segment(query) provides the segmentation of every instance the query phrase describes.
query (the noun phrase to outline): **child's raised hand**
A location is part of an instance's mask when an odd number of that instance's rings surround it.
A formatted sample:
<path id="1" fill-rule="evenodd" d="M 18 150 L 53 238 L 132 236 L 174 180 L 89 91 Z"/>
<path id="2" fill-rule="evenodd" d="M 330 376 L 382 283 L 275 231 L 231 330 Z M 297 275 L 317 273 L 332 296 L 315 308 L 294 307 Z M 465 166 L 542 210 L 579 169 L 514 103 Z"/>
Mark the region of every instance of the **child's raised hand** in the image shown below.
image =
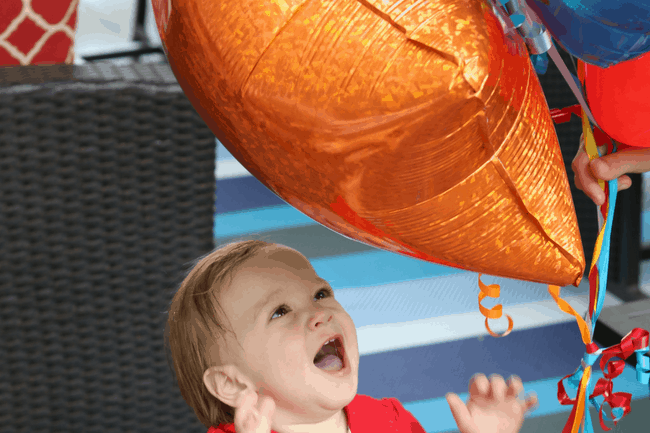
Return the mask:
<path id="1" fill-rule="evenodd" d="M 448 393 L 446 397 L 455 420 L 461 433 L 513 433 L 518 432 L 522 425 L 526 412 L 534 408 L 537 404 L 537 397 L 532 395 L 523 400 L 519 396 L 523 391 L 523 384 L 517 376 L 511 376 L 507 385 L 500 375 L 492 375 L 490 381 L 482 374 L 476 374 L 470 382 L 469 391 L 469 398 L 466 405 L 455 393 Z"/>
<path id="2" fill-rule="evenodd" d="M 272 416 L 275 410 L 275 402 L 269 397 L 263 397 L 259 398 L 257 392 L 250 392 L 243 396 L 239 405 L 236 409 L 234 419 L 235 429 L 237 433 L 270 433 Z"/>

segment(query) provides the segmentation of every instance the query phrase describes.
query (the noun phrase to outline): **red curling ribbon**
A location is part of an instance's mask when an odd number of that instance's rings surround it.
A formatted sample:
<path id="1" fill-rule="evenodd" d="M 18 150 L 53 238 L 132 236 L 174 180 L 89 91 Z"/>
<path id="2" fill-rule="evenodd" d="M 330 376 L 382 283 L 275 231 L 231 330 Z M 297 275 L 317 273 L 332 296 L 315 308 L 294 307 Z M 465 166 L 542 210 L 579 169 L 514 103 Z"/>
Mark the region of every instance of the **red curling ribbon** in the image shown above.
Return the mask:
<path id="1" fill-rule="evenodd" d="M 598 380 L 595 387 L 594 392 L 589 399 L 602 395 L 604 400 L 599 412 L 600 426 L 606 431 L 612 430 L 606 426 L 603 419 L 603 411 L 605 402 L 609 405 L 611 409 L 618 408 L 623 408 L 623 413 L 621 419 L 631 411 L 631 394 L 622 392 L 613 393 L 613 385 L 612 380 L 620 375 L 623 371 L 625 367 L 625 360 L 637 351 L 647 347 L 650 339 L 650 333 L 646 330 L 639 328 L 634 328 L 631 332 L 626 335 L 619 344 L 606 349 L 601 353 L 600 367 L 605 377 Z M 609 360 L 615 357 L 620 358 L 619 360 Z M 614 427 L 618 421 L 614 420 Z"/>
<path id="2" fill-rule="evenodd" d="M 623 338 L 620 344 L 611 347 L 603 351 L 601 356 L 600 367 L 604 374 L 609 380 L 619 376 L 622 370 L 615 374 L 605 373 L 605 367 L 611 357 L 617 357 L 623 360 L 622 363 L 636 351 L 648 346 L 650 339 L 650 333 L 646 330 L 639 328 L 635 328 Z"/>
<path id="3" fill-rule="evenodd" d="M 572 114 L 582 118 L 582 108 L 579 104 L 559 109 L 555 108 L 550 110 L 553 121 L 557 124 L 569 122 Z M 608 153 L 611 153 L 612 149 L 612 139 L 597 126 L 593 128 L 594 137 L 598 146 L 608 145 Z"/>
<path id="4" fill-rule="evenodd" d="M 594 264 L 590 272 L 588 277 L 590 289 L 589 306 L 589 311 L 588 309 L 590 319 L 593 324 L 593 315 L 595 311 L 595 305 L 597 301 L 597 279 L 599 274 L 598 270 L 597 265 Z M 598 257 L 594 258 L 594 262 L 598 259 L 596 258 Z"/>
<path id="5" fill-rule="evenodd" d="M 569 122 L 571 119 L 571 115 L 574 114 L 579 117 L 581 117 L 582 109 L 578 103 L 577 105 L 570 106 L 560 109 L 555 108 L 550 110 L 550 113 L 554 122 L 558 124 Z"/>
<path id="6" fill-rule="evenodd" d="M 621 343 L 606 349 L 601 354 L 600 367 L 605 377 L 597 380 L 593 393 L 589 396 L 589 400 L 602 395 L 604 399 L 599 412 L 600 426 L 606 431 L 611 431 L 604 423 L 603 415 L 604 403 L 608 404 L 611 409 L 618 408 L 623 409 L 623 415 L 617 420 L 613 421 L 615 425 L 631 411 L 631 394 L 623 392 L 614 393 L 612 380 L 617 377 L 624 371 L 626 359 L 637 351 L 647 347 L 650 340 L 650 333 L 640 328 L 635 328 L 622 339 Z M 570 420 L 574 420 L 580 396 L 583 388 L 579 386 L 575 399 L 569 397 L 564 386 L 563 381 L 576 373 L 572 373 L 562 378 L 558 383 L 558 401 L 563 405 L 573 405 L 569 420 L 561 433 L 570 433 L 574 426 Z M 587 353 L 595 353 L 598 349 L 597 345 L 593 342 L 585 346 Z M 620 358 L 619 360 L 610 360 L 615 357 Z M 584 373 L 581 382 L 584 380 Z"/>

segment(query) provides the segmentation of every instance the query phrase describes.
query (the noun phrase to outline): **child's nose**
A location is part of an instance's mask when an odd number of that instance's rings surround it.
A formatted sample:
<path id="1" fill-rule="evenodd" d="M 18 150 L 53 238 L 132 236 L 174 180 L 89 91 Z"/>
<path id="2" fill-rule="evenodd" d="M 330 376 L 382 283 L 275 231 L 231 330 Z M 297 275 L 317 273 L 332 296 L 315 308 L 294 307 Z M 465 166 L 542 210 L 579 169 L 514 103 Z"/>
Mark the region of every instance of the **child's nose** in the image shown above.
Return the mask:
<path id="1" fill-rule="evenodd" d="M 316 310 L 313 314 L 309 324 L 310 328 L 314 329 L 332 320 L 332 313 L 326 311 L 320 310 Z"/>

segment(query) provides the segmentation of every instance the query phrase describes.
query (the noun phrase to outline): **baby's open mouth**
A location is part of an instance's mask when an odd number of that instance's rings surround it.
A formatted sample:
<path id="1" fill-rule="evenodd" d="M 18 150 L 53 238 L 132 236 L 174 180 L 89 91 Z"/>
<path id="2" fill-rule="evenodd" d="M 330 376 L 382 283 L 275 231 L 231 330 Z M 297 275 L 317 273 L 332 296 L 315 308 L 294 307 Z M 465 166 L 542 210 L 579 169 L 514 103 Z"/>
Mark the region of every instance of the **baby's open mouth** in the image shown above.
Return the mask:
<path id="1" fill-rule="evenodd" d="M 336 371 L 341 370 L 344 366 L 344 357 L 343 346 L 340 337 L 335 337 L 326 342 L 317 353 L 314 359 L 314 364 L 320 369 L 328 371 Z"/>

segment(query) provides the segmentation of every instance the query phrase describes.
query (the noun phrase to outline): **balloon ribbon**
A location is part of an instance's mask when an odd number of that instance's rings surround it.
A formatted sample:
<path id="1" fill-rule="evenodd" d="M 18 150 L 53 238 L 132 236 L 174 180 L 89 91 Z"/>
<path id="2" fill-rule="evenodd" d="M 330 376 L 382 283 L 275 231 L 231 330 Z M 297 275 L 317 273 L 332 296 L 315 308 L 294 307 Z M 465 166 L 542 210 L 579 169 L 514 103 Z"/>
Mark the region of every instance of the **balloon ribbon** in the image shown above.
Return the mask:
<path id="1" fill-rule="evenodd" d="M 606 182 L 599 180 L 600 187 L 605 192 L 606 200 L 599 210 L 600 226 L 589 274 L 590 291 L 589 296 L 588 323 L 565 301 L 560 296 L 560 287 L 550 285 L 548 290 L 560 309 L 576 318 L 586 350 L 580 366 L 574 373 L 566 376 L 558 382 L 558 400 L 563 405 L 572 405 L 573 409 L 562 433 L 576 433 L 582 428 L 583 433 L 593 433 L 589 411 L 589 401 L 599 412 L 600 425 L 606 431 L 612 430 L 604 424 L 603 414 L 604 402 L 609 405 L 612 412 L 614 425 L 630 411 L 631 394 L 621 392 L 613 393 L 612 380 L 621 374 L 624 369 L 626 359 L 635 352 L 637 357 L 637 380 L 643 384 L 649 384 L 650 378 L 649 332 L 637 327 L 622 339 L 621 343 L 608 348 L 600 349 L 592 340 L 596 322 L 604 304 L 609 260 L 609 252 L 612 224 L 618 187 L 616 179 Z M 585 148 L 590 160 L 600 157 L 599 146 L 605 145 L 608 153 L 616 152 L 616 144 L 600 129 L 593 130 L 584 110 L 579 105 L 550 111 L 556 124 L 569 121 L 572 113 L 582 117 Z M 604 376 L 597 381 L 591 392 L 589 384 L 593 365 L 601 355 L 600 366 Z M 563 382 L 566 378 L 571 388 L 577 391 L 576 399 L 568 398 Z M 579 74 L 582 82 L 584 79 L 584 64 L 579 60 Z M 601 395 L 604 400 L 599 404 L 595 399 Z M 610 361 L 614 356 L 621 360 Z"/>
<path id="2" fill-rule="evenodd" d="M 510 315 L 506 315 L 508 322 L 508 329 L 502 334 L 497 334 L 491 330 L 488 323 L 489 319 L 498 319 L 502 317 L 502 304 L 499 304 L 489 309 L 483 306 L 481 303 L 486 297 L 497 298 L 500 296 L 500 286 L 496 284 L 485 285 L 481 280 L 481 274 L 479 274 L 478 282 L 479 284 L 480 292 L 478 296 L 479 306 L 480 311 L 485 317 L 485 327 L 489 334 L 494 337 L 505 337 L 513 330 L 513 321 Z"/>

